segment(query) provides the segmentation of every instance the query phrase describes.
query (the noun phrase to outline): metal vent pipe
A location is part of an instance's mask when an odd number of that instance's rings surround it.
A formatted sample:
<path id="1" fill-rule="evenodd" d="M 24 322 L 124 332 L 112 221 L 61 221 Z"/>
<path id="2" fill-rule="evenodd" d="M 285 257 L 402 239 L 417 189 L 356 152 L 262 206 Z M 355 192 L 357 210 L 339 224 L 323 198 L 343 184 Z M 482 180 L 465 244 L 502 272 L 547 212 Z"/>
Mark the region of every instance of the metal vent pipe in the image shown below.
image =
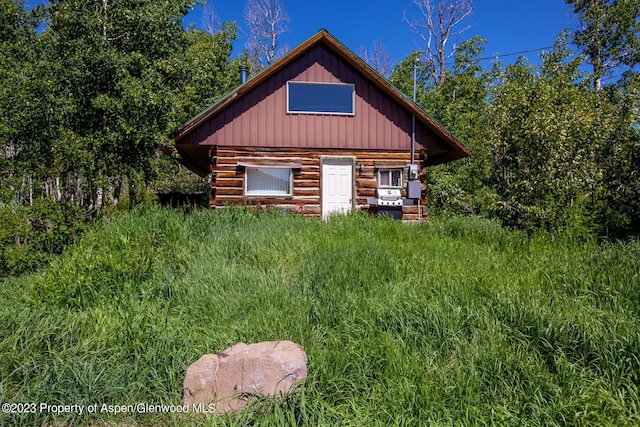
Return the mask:
<path id="1" fill-rule="evenodd" d="M 242 65 L 239 67 L 241 82 L 241 84 L 244 84 L 247 80 L 248 73 L 249 69 L 246 65 Z"/>

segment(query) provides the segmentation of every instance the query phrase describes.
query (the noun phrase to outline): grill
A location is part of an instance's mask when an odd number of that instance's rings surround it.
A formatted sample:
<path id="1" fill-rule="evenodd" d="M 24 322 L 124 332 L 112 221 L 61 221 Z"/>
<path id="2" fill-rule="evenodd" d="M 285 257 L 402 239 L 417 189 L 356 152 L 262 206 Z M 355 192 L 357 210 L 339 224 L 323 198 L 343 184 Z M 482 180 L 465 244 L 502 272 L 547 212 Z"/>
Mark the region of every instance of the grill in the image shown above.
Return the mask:
<path id="1" fill-rule="evenodd" d="M 371 211 L 376 214 L 387 214 L 396 219 L 402 219 L 402 211 L 403 201 L 400 189 L 392 188 L 377 188 L 377 198 L 369 198 L 368 201 Z"/>
<path id="2" fill-rule="evenodd" d="M 379 206 L 402 206 L 403 202 L 400 189 L 384 189 L 378 188 L 377 191 L 378 198 L 374 200 L 376 200 Z"/>

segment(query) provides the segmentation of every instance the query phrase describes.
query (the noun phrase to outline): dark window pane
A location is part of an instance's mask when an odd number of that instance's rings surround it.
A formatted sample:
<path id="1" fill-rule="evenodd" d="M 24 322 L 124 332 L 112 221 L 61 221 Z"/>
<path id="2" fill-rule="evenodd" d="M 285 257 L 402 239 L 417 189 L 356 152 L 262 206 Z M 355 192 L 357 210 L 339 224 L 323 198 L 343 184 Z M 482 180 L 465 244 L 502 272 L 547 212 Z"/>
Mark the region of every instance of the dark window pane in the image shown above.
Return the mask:
<path id="1" fill-rule="evenodd" d="M 402 170 L 393 170 L 392 172 L 391 170 L 392 176 L 392 184 L 390 184 L 394 187 L 401 187 L 402 185 Z"/>
<path id="2" fill-rule="evenodd" d="M 388 170 L 383 170 L 385 171 L 380 171 L 380 180 L 379 185 L 382 186 L 388 186 L 390 185 L 389 172 Z"/>
<path id="3" fill-rule="evenodd" d="M 353 98 L 354 86 L 349 84 L 333 84 L 303 83 L 289 82 L 288 87 L 288 112 L 322 113 L 354 114 Z"/>
<path id="4" fill-rule="evenodd" d="M 397 188 L 402 187 L 402 183 L 403 169 L 381 169 L 378 173 L 378 185 L 381 187 L 388 187 Z"/>

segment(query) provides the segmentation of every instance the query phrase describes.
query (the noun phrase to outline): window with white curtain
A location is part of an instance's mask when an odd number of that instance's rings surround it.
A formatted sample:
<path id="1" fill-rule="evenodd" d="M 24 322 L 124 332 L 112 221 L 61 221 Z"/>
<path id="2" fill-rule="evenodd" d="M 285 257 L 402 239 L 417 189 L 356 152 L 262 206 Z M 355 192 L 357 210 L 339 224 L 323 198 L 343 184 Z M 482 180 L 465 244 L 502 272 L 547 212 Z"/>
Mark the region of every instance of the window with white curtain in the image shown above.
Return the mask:
<path id="1" fill-rule="evenodd" d="M 292 171 L 288 168 L 273 168 L 247 167 L 245 175 L 245 195 L 250 196 L 292 196 Z"/>

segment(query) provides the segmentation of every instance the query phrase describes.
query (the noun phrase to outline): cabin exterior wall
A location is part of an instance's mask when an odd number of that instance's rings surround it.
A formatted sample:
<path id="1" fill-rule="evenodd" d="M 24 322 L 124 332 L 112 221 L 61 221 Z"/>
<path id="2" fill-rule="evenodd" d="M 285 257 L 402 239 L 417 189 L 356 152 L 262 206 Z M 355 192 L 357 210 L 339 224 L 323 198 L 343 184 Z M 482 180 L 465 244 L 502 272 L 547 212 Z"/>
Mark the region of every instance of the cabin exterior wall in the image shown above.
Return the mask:
<path id="1" fill-rule="evenodd" d="M 249 205 L 263 207 L 274 207 L 294 212 L 299 212 L 308 217 L 322 217 L 322 167 L 323 159 L 353 159 L 353 198 L 352 209 L 361 210 L 369 210 L 368 199 L 376 197 L 377 173 L 378 169 L 402 168 L 404 181 L 406 183 L 410 161 L 410 153 L 405 151 L 332 149 L 274 148 L 266 147 L 221 145 L 211 149 L 211 192 L 209 204 L 211 208 L 221 208 L 231 205 Z M 265 162 L 273 164 L 298 162 L 302 166 L 293 172 L 293 195 L 280 197 L 248 196 L 245 191 L 245 168 L 240 164 Z M 403 206 L 403 220 L 427 219 L 425 192 L 426 185 L 425 175 L 421 173 L 422 179 L 422 206 Z M 401 192 L 406 198 L 406 184 Z M 423 170 L 423 162 L 419 159 L 420 170 Z"/>

